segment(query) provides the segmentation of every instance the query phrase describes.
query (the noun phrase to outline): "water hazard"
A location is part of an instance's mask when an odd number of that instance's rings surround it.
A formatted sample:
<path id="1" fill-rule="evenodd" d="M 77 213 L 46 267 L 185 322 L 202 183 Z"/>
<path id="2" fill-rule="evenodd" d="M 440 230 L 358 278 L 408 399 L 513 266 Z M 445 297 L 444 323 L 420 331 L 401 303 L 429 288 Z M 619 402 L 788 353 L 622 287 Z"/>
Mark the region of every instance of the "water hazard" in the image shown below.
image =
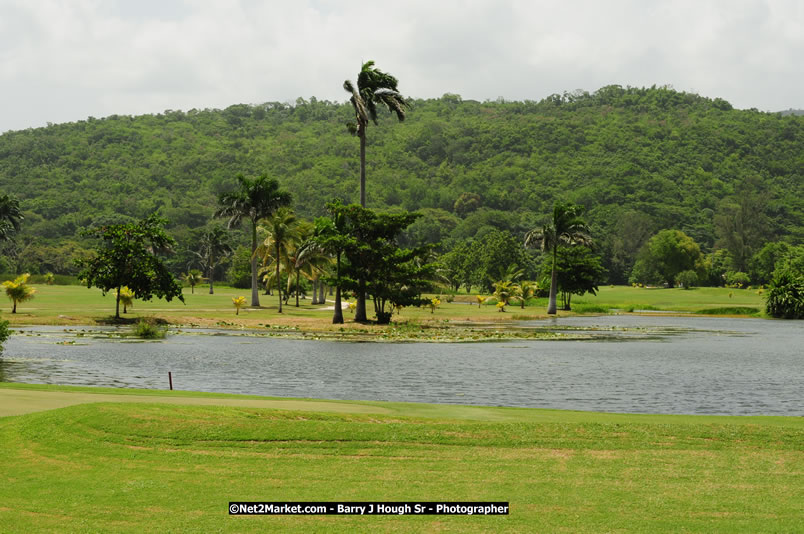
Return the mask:
<path id="1" fill-rule="evenodd" d="M 361 343 L 297 340 L 252 335 L 248 332 L 201 330 L 169 335 L 164 341 L 140 342 L 108 338 L 109 329 L 66 329 L 62 327 L 27 327 L 10 338 L 0 362 L 0 381 L 57 384 L 168 389 L 167 372 L 172 372 L 176 389 L 292 397 L 373 400 L 529 407 L 635 413 L 764 415 L 804 415 L 804 326 L 803 322 L 697 317 L 604 316 L 567 318 L 519 323 L 517 327 L 571 333 L 575 340 L 522 340 L 488 343 Z"/>

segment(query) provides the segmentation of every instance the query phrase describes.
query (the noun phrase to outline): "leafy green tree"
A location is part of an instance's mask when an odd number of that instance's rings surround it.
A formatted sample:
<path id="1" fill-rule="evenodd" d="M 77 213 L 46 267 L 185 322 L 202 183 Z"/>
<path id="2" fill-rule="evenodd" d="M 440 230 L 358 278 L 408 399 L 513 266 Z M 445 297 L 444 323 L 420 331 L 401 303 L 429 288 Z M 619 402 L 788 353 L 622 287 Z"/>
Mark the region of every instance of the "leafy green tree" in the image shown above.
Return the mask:
<path id="1" fill-rule="evenodd" d="M 451 250 L 440 257 L 439 262 L 441 266 L 441 271 L 450 286 L 454 291 L 458 291 L 462 284 L 466 289 L 467 293 L 470 293 L 473 285 L 478 277 L 477 268 L 478 247 L 466 241 L 461 241 Z"/>
<path id="2" fill-rule="evenodd" d="M 617 213 L 613 227 L 606 234 L 606 247 L 610 279 L 612 283 L 625 284 L 636 260 L 638 252 L 647 240 L 652 236 L 656 229 L 652 217 L 639 211 L 629 210 Z"/>
<path id="3" fill-rule="evenodd" d="M 251 307 L 260 307 L 257 276 L 257 257 L 255 253 L 257 248 L 257 225 L 259 220 L 271 216 L 281 207 L 289 206 L 291 202 L 291 194 L 286 191 L 280 190 L 278 182 L 264 174 L 255 179 L 250 179 L 239 173 L 236 177 L 239 187 L 237 191 L 220 194 L 216 217 L 229 217 L 228 228 L 236 227 L 245 219 L 250 222 L 252 239 L 251 280 L 252 297 L 251 302 Z"/>
<path id="4" fill-rule="evenodd" d="M 596 295 L 599 285 L 604 279 L 606 274 L 599 257 L 591 252 L 588 247 L 574 246 L 559 246 L 557 250 L 556 272 L 557 290 L 560 294 L 563 310 L 571 310 L 571 295 L 583 296 L 586 292 Z M 544 263 L 542 273 L 545 278 L 552 275 L 552 267 L 551 263 Z"/>
<path id="5" fill-rule="evenodd" d="M 715 230 L 718 236 L 717 245 L 727 249 L 730 253 L 733 262 L 732 270 L 745 272 L 749 270 L 749 263 L 755 251 L 762 242 L 766 240 L 770 229 L 769 219 L 766 214 L 767 206 L 766 196 L 761 190 L 761 182 L 756 178 L 749 178 L 742 181 L 737 187 L 735 198 L 729 198 L 722 200 L 714 219 Z"/>
<path id="6" fill-rule="evenodd" d="M 0 194 L 0 241 L 7 241 L 12 238 L 13 232 L 20 231 L 20 223 L 24 218 L 20 209 L 19 201 L 16 197 L 6 194 Z"/>
<path id="7" fill-rule="evenodd" d="M 690 289 L 694 287 L 698 282 L 698 277 L 697 273 L 693 270 L 687 270 L 679 273 L 676 278 L 676 283 L 685 289 Z"/>
<path id="8" fill-rule="evenodd" d="M 521 241 L 507 231 L 495 231 L 488 233 L 476 243 L 475 253 L 473 258 L 474 266 L 469 269 L 474 272 L 476 282 L 489 292 L 493 291 L 494 283 L 499 280 L 512 279 L 512 274 L 518 273 L 514 280 L 520 278 L 526 271 L 526 267 L 529 262 Z"/>
<path id="9" fill-rule="evenodd" d="M 247 289 L 251 287 L 251 261 L 252 255 L 248 247 L 244 246 L 238 246 L 232 254 L 230 266 L 227 273 L 228 282 L 232 286 L 239 289 Z"/>
<path id="10" fill-rule="evenodd" d="M 215 226 L 202 235 L 199 242 L 199 250 L 192 252 L 195 256 L 203 271 L 207 271 L 209 283 L 209 294 L 214 294 L 213 286 L 215 270 L 219 263 L 228 256 L 232 254 L 233 250 L 225 230 L 219 226 Z"/>
<path id="11" fill-rule="evenodd" d="M 341 242 L 347 260 L 343 266 L 340 281 L 342 287 L 358 294 L 362 291 L 372 297 L 377 321 L 382 324 L 389 323 L 394 306 L 418 306 L 426 304 L 428 300 L 420 296 L 423 292 L 432 288 L 436 275 L 436 264 L 428 263 L 431 247 L 427 246 L 408 249 L 399 247 L 397 240 L 401 232 L 415 220 L 418 214 L 412 213 L 377 213 L 354 204 L 347 206 L 332 206 L 331 211 L 336 211 L 335 216 L 343 215 L 345 219 L 343 227 L 347 237 Z M 356 313 L 355 322 L 361 322 Z"/>
<path id="12" fill-rule="evenodd" d="M 27 301 L 33 299 L 36 291 L 35 289 L 27 284 L 30 274 L 26 273 L 13 280 L 14 281 L 8 280 L 3 282 L 2 285 L 4 287 L 6 295 L 13 303 L 12 313 L 16 313 L 18 303 Z"/>
<path id="13" fill-rule="evenodd" d="M 556 314 L 557 310 L 556 298 L 558 287 L 557 272 L 558 250 L 559 245 L 570 247 L 575 246 L 591 246 L 592 241 L 588 227 L 581 217 L 582 208 L 572 203 L 555 202 L 552 219 L 540 229 L 534 229 L 525 234 L 525 246 L 539 246 L 543 252 L 550 253 L 552 258 L 551 271 L 551 279 L 549 301 L 547 314 Z"/>
<path id="14" fill-rule="evenodd" d="M 725 286 L 726 280 L 726 276 L 733 264 L 732 259 L 728 251 L 724 249 L 718 249 L 709 254 L 704 258 L 703 263 L 705 273 L 703 277 L 699 276 L 699 281 L 703 282 L 707 285 L 717 287 Z M 655 279 L 660 279 L 657 274 Z"/>
<path id="15" fill-rule="evenodd" d="M 163 227 L 168 221 L 154 214 L 136 223 L 116 224 L 86 230 L 81 234 L 98 238 L 102 240 L 95 251 L 95 256 L 89 259 L 78 261 L 81 270 L 78 276 L 88 287 L 98 287 L 105 293 L 116 290 L 115 318 L 120 319 L 120 289 L 125 286 L 132 290 L 136 299 L 148 301 L 154 296 L 170 301 L 175 297 L 184 302 L 181 285 L 169 271 L 160 256 L 166 254 L 175 244 L 174 240 L 166 233 Z"/>
<path id="16" fill-rule="evenodd" d="M 274 263 L 277 288 L 279 299 L 278 311 L 282 314 L 282 291 L 280 273 L 280 265 L 284 262 L 289 267 L 289 251 L 299 241 L 299 221 L 291 209 L 286 207 L 281 207 L 265 219 L 265 229 L 267 236 L 263 244 L 255 254 L 263 257 L 263 266 Z"/>
<path id="17" fill-rule="evenodd" d="M 660 280 L 664 282 L 670 287 L 674 287 L 677 275 L 683 271 L 692 270 L 698 272 L 704 270 L 703 259 L 699 245 L 690 237 L 680 230 L 662 230 L 652 237 L 642 249 L 631 277 L 635 282 L 652 283 Z"/>
<path id="18" fill-rule="evenodd" d="M 729 271 L 726 275 L 726 281 L 729 287 L 742 288 L 748 286 L 750 282 L 750 278 L 748 274 L 740 271 Z"/>
<path id="19" fill-rule="evenodd" d="M 385 106 L 390 111 L 396 114 L 399 121 L 404 121 L 409 104 L 397 89 L 398 82 L 396 78 L 375 68 L 374 61 L 368 61 L 363 64 L 358 76 L 356 88 L 349 79 L 344 82 L 343 87 L 350 95 L 350 101 L 354 110 L 355 121 L 347 124 L 348 131 L 360 139 L 360 205 L 366 208 L 366 130 L 370 121 L 378 124 L 377 106 Z"/>

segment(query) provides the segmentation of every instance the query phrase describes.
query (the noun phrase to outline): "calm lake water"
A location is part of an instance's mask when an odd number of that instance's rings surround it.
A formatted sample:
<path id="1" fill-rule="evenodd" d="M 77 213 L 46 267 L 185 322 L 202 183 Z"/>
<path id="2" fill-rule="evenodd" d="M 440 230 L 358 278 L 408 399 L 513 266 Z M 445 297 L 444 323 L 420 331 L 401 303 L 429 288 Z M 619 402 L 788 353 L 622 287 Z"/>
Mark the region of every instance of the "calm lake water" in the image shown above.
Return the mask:
<path id="1" fill-rule="evenodd" d="M 61 327 L 29 327 L 11 337 L 0 360 L 0 381 L 15 382 L 168 389 L 167 371 L 171 371 L 176 389 L 275 396 L 490 405 L 638 413 L 763 415 L 804 415 L 804 322 L 694 317 L 606 316 L 569 318 L 521 323 L 525 327 L 565 330 L 591 338 L 587 340 L 497 342 L 493 343 L 356 343 L 299 340 L 250 336 L 243 332 L 204 330 L 172 335 L 160 342 L 131 342 L 92 336 L 103 329 L 85 328 L 82 336 Z"/>

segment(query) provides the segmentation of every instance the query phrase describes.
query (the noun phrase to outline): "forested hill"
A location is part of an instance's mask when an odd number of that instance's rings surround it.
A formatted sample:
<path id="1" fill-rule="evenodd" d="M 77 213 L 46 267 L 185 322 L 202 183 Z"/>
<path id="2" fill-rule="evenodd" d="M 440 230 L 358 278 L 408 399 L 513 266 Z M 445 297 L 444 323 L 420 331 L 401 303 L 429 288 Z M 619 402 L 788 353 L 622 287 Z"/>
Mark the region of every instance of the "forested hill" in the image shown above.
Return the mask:
<path id="1" fill-rule="evenodd" d="M 368 129 L 368 203 L 373 207 L 429 208 L 413 230 L 419 239 L 468 239 L 490 227 L 506 228 L 520 234 L 542 222 L 557 198 L 583 204 L 605 251 L 620 246 L 630 249 L 644 241 L 643 233 L 668 228 L 682 229 L 710 251 L 718 239 L 717 212 L 728 215 L 741 205 L 767 214 L 766 238 L 801 242 L 804 237 L 804 117 L 736 110 L 727 102 L 663 88 L 624 88 L 610 85 L 596 92 L 555 95 L 537 102 L 475 102 L 451 94 L 435 100 L 416 100 L 404 123 L 387 114 Z M 273 175 L 294 194 L 296 211 L 307 217 L 322 215 L 324 203 L 334 197 L 358 201 L 358 141 L 344 127 L 353 115 L 350 105 L 299 99 L 296 104 L 235 105 L 223 110 L 168 111 L 158 115 L 109 117 L 6 133 L 0 136 L 0 191 L 20 197 L 25 219 L 18 241 L 56 248 L 76 239 L 77 230 L 98 218 L 123 214 L 140 218 L 158 209 L 172 221 L 172 231 L 187 247 L 193 238 L 193 229 L 208 224 L 218 193 L 233 188 L 236 173 Z"/>

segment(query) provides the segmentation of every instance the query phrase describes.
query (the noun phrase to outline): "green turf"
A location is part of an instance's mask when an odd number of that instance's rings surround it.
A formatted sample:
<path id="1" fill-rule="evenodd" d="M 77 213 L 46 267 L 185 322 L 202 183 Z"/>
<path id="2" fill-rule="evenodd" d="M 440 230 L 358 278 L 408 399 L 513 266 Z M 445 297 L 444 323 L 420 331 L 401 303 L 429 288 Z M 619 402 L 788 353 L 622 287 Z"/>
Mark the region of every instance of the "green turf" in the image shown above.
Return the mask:
<path id="1" fill-rule="evenodd" d="M 0 419 L 0 532 L 356 532 L 434 532 L 793 532 L 801 526 L 804 461 L 802 418 L 644 416 L 534 410 L 404 404 L 360 403 L 386 409 L 385 413 L 343 413 L 234 407 L 125 403 L 136 395 L 152 395 L 156 401 L 170 393 L 137 391 L 118 396 L 120 403 L 93 403 Z M 367 501 L 424 500 L 510 500 L 512 514 L 506 517 L 229 517 L 226 506 L 229 500 Z M 6 386 L 0 393 L 11 391 L 91 395 L 90 389 Z M 198 395 L 206 399 L 233 399 L 237 396 Z M 191 400 L 193 393 L 175 397 Z"/>
<path id="2" fill-rule="evenodd" d="M 302 300 L 298 309 L 293 298 L 281 315 L 277 312 L 277 296 L 261 296 L 262 308 L 245 308 L 236 316 L 232 302 L 233 297 L 247 295 L 249 291 L 216 285 L 215 295 L 208 295 L 207 288 L 198 287 L 193 295 L 187 287 L 184 291 L 185 303 L 175 300 L 171 302 L 155 299 L 148 302 L 137 301 L 125 316 L 132 319 L 156 316 L 178 324 L 191 325 L 195 324 L 227 326 L 271 324 L 275 326 L 299 324 L 305 329 L 315 325 L 331 328 L 332 311 L 323 309 L 333 304 L 312 306 L 309 300 Z M 725 310 L 749 308 L 764 309 L 764 300 L 756 291 L 720 288 L 664 289 L 604 286 L 596 296 L 574 297 L 573 309 L 582 313 L 605 313 L 612 309 L 629 312 L 643 310 L 698 312 L 702 310 L 721 309 Z M 100 290 L 81 286 L 58 286 L 36 285 L 37 292 L 34 300 L 19 305 L 17 314 L 10 314 L 10 305 L 4 309 L 3 318 L 10 320 L 13 325 L 42 324 L 82 325 L 93 324 L 110 318 L 114 312 L 114 297 L 110 294 L 103 296 Z M 429 308 L 406 308 L 393 316 L 393 322 L 451 322 L 463 320 L 498 321 L 544 317 L 547 304 L 546 299 L 531 299 L 523 310 L 517 301 L 508 306 L 505 313 L 499 313 L 494 305 L 477 306 L 473 295 L 458 294 L 450 304 L 443 295 L 440 307 L 432 313 Z M 352 316 L 347 310 L 344 314 L 348 326 Z M 559 315 L 565 315 L 569 312 L 559 311 Z"/>
<path id="3" fill-rule="evenodd" d="M 573 299 L 573 303 L 595 305 L 629 311 L 640 310 L 656 310 L 694 312 L 709 308 L 719 308 L 748 307 L 764 309 L 764 298 L 754 290 L 721 288 L 695 288 L 688 290 L 677 288 L 668 289 L 664 288 L 637 288 L 622 286 L 605 286 L 600 288 L 597 296 L 587 295 Z"/>

